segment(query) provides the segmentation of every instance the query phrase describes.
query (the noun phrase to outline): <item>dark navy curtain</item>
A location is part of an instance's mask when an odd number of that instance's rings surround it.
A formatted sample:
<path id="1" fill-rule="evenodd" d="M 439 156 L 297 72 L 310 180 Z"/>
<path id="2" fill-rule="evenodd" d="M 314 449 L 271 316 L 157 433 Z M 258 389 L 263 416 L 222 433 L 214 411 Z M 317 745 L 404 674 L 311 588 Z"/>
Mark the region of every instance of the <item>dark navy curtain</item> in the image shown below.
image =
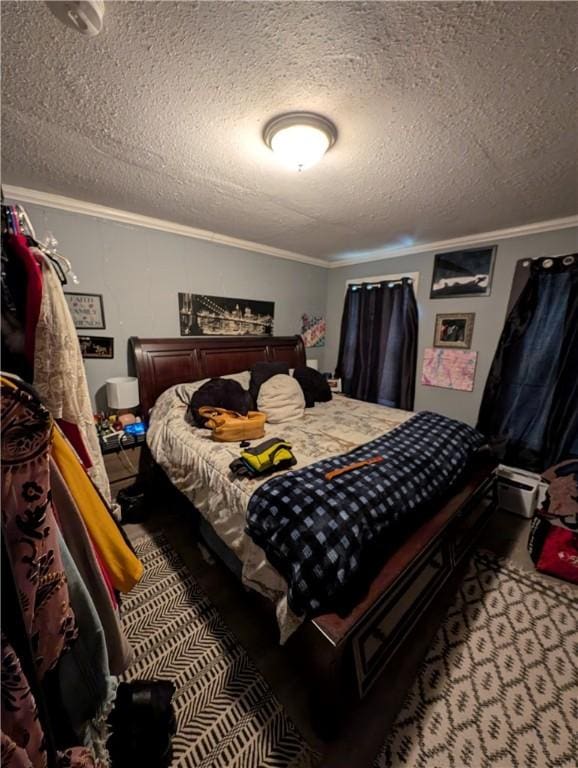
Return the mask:
<path id="1" fill-rule="evenodd" d="M 415 297 L 411 280 L 406 278 L 400 281 L 392 283 L 350 285 L 347 290 L 342 320 L 339 354 L 336 374 L 341 377 L 343 391 L 354 398 L 409 410 L 413 408 L 415 388 L 418 318 Z"/>
<path id="2" fill-rule="evenodd" d="M 512 465 L 540 472 L 564 459 L 578 456 L 578 254 L 562 258 L 537 260 L 530 263 L 528 279 L 506 321 L 486 384 L 479 415 L 478 428 L 488 437 L 497 456 L 503 461 Z"/>

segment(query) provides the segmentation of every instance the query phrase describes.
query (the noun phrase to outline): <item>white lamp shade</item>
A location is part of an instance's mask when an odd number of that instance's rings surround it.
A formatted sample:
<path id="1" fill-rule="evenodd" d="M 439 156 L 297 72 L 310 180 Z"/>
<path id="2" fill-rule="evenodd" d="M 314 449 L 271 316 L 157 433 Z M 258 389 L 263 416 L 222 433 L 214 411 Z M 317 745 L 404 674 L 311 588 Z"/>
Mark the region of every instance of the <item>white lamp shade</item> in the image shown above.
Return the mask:
<path id="1" fill-rule="evenodd" d="M 139 405 L 139 400 L 138 379 L 135 377 L 116 377 L 106 380 L 107 401 L 109 408 L 116 409 L 128 409 L 133 408 Z"/>

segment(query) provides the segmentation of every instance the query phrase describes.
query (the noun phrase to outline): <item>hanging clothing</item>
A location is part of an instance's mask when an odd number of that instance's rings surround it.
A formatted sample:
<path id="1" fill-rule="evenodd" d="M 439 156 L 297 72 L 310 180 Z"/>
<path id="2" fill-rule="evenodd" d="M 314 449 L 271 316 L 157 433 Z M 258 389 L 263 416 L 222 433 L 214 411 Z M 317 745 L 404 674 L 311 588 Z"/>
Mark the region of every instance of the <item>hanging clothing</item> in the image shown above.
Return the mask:
<path id="1" fill-rule="evenodd" d="M 2 765 L 26 766 L 30 765 L 36 768 L 44 768 L 48 763 L 43 731 L 39 719 L 35 700 L 27 680 L 22 670 L 19 658 L 3 633 L 1 642 L 2 702 Z"/>
<path id="2" fill-rule="evenodd" d="M 35 658 L 28 633 L 24 623 L 24 619 L 20 601 L 20 596 L 14 580 L 14 572 L 2 535 L 0 565 L 1 573 L 2 599 L 0 603 L 2 633 L 17 656 L 19 665 L 29 685 L 36 704 L 36 717 L 40 719 L 44 732 L 43 746 L 48 764 L 51 768 L 56 765 L 56 758 L 57 754 L 52 729 L 53 720 L 39 678 Z M 2 700 L 2 708 L 9 707 L 10 703 L 3 695 Z M 2 717 L 0 721 L 6 728 L 7 721 Z M 14 737 L 17 742 L 20 738 L 14 733 Z M 3 673 L 2 679 L 7 679 Z"/>
<path id="3" fill-rule="evenodd" d="M 1 351 L 2 365 L 4 369 L 12 371 L 28 381 L 32 381 L 32 360 L 26 357 L 25 350 L 27 295 L 28 281 L 25 263 L 9 246 L 10 235 L 3 233 L 2 242 L 2 271 L 1 334 L 2 346 Z"/>
<path id="4" fill-rule="evenodd" d="M 336 375 L 341 378 L 343 392 L 355 398 L 411 411 L 414 402 L 417 350 L 418 316 L 412 281 L 407 277 L 398 282 L 389 283 L 350 285 L 347 289 L 342 320 L 339 352 Z"/>
<path id="5" fill-rule="evenodd" d="M 78 633 L 58 541 L 58 532 L 51 501 L 48 461 L 52 421 L 48 412 L 32 394 L 4 377 L 0 377 L 2 435 L 1 458 L 2 539 L 10 565 L 21 614 L 21 623 L 32 658 L 30 667 L 39 683 L 48 677 L 76 641 Z M 2 765 L 11 768 L 44 768 L 49 764 L 46 744 L 33 693 L 17 655 L 7 637 L 2 637 Z M 94 761 L 89 749 L 76 747 L 57 754 L 55 764 L 61 768 L 94 768 Z"/>
<path id="6" fill-rule="evenodd" d="M 81 577 L 89 592 L 103 628 L 111 673 L 119 676 L 126 670 L 132 659 L 132 651 L 121 626 L 114 596 L 109 592 L 105 578 L 86 527 L 79 510 L 54 460 L 50 460 L 50 476 L 53 501 L 63 538 L 73 558 Z"/>
<path id="7" fill-rule="evenodd" d="M 2 701 L 1 764 L 4 768 L 47 768 L 48 760 L 43 729 L 39 718 L 35 699 L 27 679 L 22 669 L 19 658 L 3 634 L 1 645 Z M 56 753 L 56 768 L 96 768 L 90 749 L 83 747 L 74 747 Z"/>
<path id="8" fill-rule="evenodd" d="M 539 472 L 565 459 L 578 456 L 578 254 L 563 258 L 535 260 L 529 266 L 529 278 L 506 321 L 488 377 L 479 413 L 478 428 L 487 436 L 500 460 L 512 465 Z"/>
<path id="9" fill-rule="evenodd" d="M 73 612 L 70 605 L 67 583 L 59 552 L 49 482 L 49 447 L 52 424 L 49 412 L 29 393 L 16 387 L 11 381 L 1 377 L 2 457 L 2 526 L 4 538 L 15 572 L 14 577 L 21 595 L 25 625 L 31 639 L 40 678 L 52 668 L 77 635 Z"/>
<path id="10" fill-rule="evenodd" d="M 35 333 L 40 312 L 43 284 L 41 270 L 37 256 L 33 249 L 29 248 L 26 237 L 22 235 L 6 234 L 6 246 L 10 253 L 20 261 L 24 268 L 26 277 L 25 319 L 24 326 L 24 353 L 28 363 L 32 365 L 34 360 L 35 340 Z"/>
<path id="11" fill-rule="evenodd" d="M 80 463 L 78 458 L 57 427 L 55 427 L 53 433 L 52 455 L 82 517 L 96 550 L 102 558 L 110 574 L 114 588 L 122 592 L 127 592 L 138 583 L 143 573 L 143 566 L 123 537 L 121 531 Z"/>
<path id="12" fill-rule="evenodd" d="M 111 500 L 110 488 L 98 440 L 87 383 L 85 369 L 76 330 L 59 280 L 52 265 L 37 249 L 30 249 L 41 260 L 43 286 L 42 301 L 36 330 L 34 364 L 34 385 L 41 399 L 56 420 L 64 422 L 63 429 L 77 450 L 104 499 L 110 504 Z"/>
<path id="13" fill-rule="evenodd" d="M 106 743 L 108 732 L 106 721 L 112 709 L 117 687 L 116 679 L 111 677 L 104 631 L 91 597 L 60 532 L 58 532 L 58 541 L 69 587 L 69 591 L 78 629 L 78 637 L 67 654 L 63 655 L 58 666 L 60 697 L 69 722 L 81 743 L 90 748 L 97 758 L 108 762 Z"/>

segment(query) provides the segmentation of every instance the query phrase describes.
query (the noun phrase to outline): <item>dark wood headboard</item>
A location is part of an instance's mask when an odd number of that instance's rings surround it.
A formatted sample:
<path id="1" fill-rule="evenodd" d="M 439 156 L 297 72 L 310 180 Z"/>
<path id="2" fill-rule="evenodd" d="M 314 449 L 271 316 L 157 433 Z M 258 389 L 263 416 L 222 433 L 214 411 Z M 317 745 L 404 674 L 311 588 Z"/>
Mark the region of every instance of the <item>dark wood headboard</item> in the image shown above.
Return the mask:
<path id="1" fill-rule="evenodd" d="M 136 337 L 130 338 L 139 385 L 140 403 L 145 418 L 157 399 L 165 390 L 174 385 L 238 372 L 249 369 L 256 361 L 286 361 L 290 367 L 305 365 L 306 357 L 303 341 L 300 336 L 278 337 L 190 337 L 166 339 L 144 339 Z"/>

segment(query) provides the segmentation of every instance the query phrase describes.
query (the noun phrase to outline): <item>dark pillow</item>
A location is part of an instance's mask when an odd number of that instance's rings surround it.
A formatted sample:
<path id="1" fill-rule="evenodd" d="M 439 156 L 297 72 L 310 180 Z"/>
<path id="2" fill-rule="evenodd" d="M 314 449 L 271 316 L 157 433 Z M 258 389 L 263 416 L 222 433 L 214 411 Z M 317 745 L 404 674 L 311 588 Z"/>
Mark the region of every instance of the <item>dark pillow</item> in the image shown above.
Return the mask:
<path id="1" fill-rule="evenodd" d="M 307 408 L 313 407 L 316 402 L 329 402 L 332 398 L 332 393 L 326 378 L 318 371 L 312 368 L 305 366 L 295 368 L 293 375 L 300 385 L 303 391 Z"/>
<path id="2" fill-rule="evenodd" d="M 289 365 L 284 362 L 256 362 L 250 369 L 251 375 L 249 391 L 254 401 L 257 402 L 259 390 L 262 384 L 273 376 L 280 374 L 289 374 Z"/>
<path id="3" fill-rule="evenodd" d="M 200 427 L 204 426 L 204 420 L 198 415 L 198 409 L 203 406 L 211 406 L 236 411 L 245 416 L 249 410 L 254 410 L 255 406 L 253 399 L 248 391 L 244 389 L 238 381 L 220 378 L 212 378 L 193 393 L 189 407 L 189 416 L 196 425 Z"/>

